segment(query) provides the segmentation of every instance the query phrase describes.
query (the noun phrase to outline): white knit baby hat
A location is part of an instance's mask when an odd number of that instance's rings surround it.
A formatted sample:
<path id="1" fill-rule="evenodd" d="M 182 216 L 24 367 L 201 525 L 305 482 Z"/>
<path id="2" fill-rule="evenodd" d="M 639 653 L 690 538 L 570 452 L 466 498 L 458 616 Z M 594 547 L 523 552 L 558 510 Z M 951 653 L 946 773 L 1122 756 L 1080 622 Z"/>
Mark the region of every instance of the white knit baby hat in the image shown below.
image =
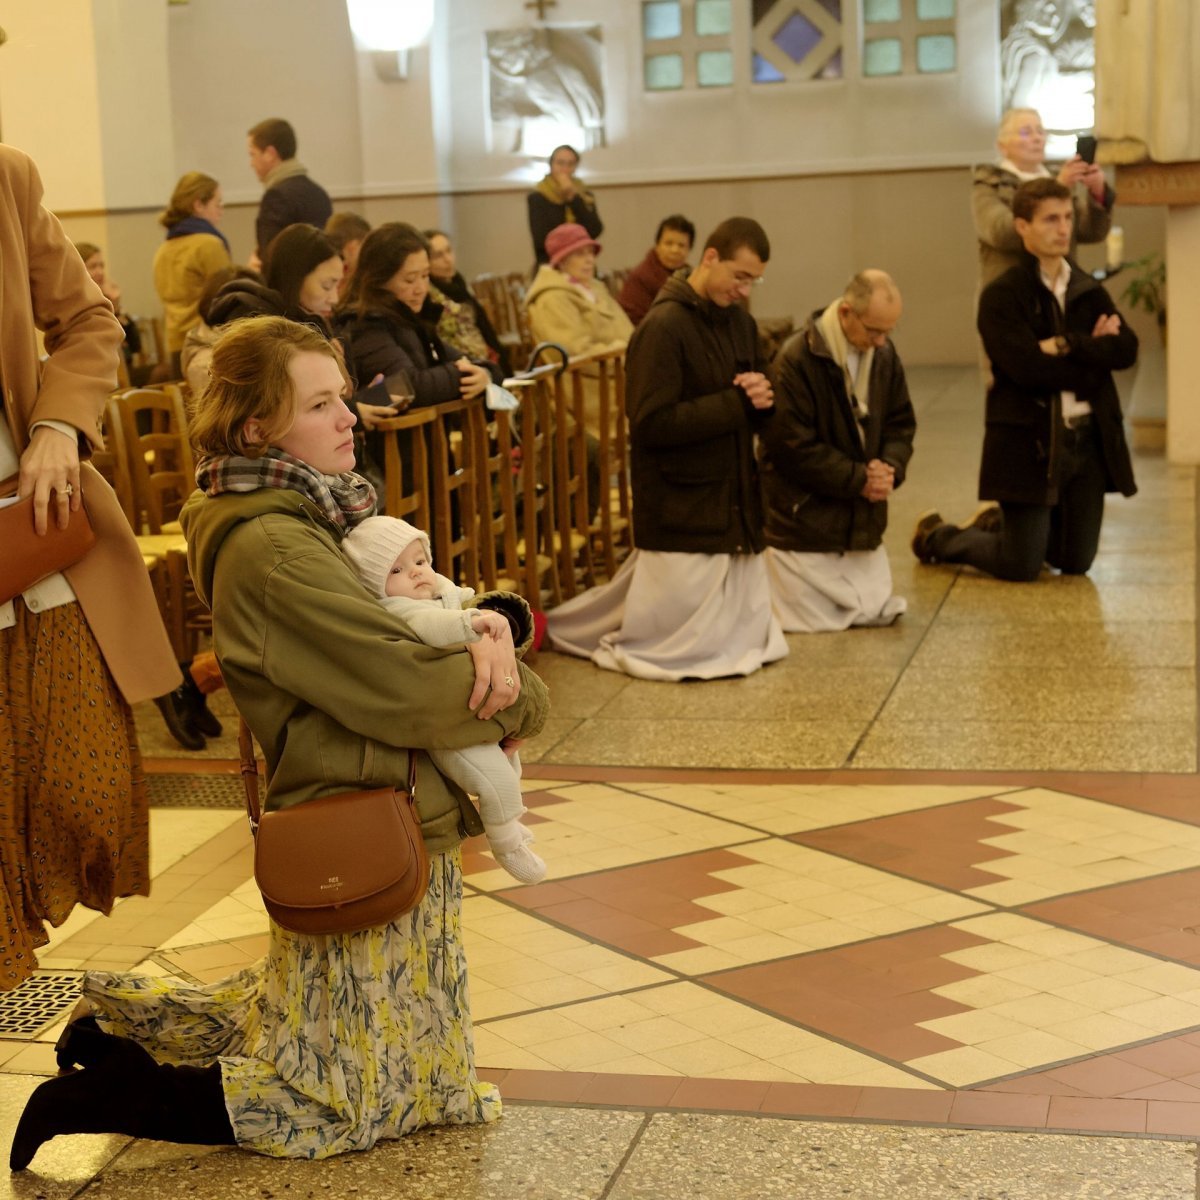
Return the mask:
<path id="1" fill-rule="evenodd" d="M 359 523 L 343 540 L 342 549 L 366 587 L 377 597 L 385 596 L 388 576 L 397 558 L 416 539 L 421 539 L 427 558 L 431 558 L 429 538 L 423 531 L 400 519 L 386 516 L 372 516 Z"/>

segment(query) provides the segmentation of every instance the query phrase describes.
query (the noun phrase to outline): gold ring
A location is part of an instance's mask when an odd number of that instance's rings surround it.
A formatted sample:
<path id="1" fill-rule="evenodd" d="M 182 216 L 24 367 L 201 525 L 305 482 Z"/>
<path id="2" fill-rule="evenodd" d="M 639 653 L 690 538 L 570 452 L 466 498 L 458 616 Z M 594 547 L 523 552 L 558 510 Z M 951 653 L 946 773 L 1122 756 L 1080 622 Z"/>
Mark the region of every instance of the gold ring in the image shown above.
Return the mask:
<path id="1" fill-rule="evenodd" d="M 510 687 L 513 687 L 515 682 L 512 676 L 506 675 L 504 679 L 505 684 Z"/>

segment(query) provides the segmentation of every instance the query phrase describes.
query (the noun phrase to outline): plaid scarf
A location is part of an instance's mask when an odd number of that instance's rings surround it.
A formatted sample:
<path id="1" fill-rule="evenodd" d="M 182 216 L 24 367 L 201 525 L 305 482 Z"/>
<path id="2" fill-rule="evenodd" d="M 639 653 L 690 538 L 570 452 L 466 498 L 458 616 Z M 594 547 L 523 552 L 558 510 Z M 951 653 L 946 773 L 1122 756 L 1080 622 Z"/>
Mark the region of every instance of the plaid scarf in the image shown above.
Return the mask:
<path id="1" fill-rule="evenodd" d="M 352 472 L 326 476 L 304 462 L 277 448 L 269 447 L 260 459 L 237 456 L 215 456 L 201 460 L 196 471 L 197 486 L 208 496 L 251 491 L 269 487 L 296 491 L 316 504 L 329 521 L 344 533 L 376 512 L 376 497 L 374 489 L 366 479 Z"/>

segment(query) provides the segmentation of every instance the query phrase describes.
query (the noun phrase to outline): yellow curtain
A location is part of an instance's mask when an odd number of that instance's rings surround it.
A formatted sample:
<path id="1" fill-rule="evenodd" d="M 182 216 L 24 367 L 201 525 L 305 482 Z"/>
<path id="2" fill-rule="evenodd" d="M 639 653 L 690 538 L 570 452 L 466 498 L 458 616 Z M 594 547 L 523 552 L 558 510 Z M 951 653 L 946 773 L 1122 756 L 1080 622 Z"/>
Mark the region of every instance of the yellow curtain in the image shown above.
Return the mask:
<path id="1" fill-rule="evenodd" d="M 1096 132 L 1106 142 L 1106 160 L 1131 163 L 1148 157 L 1159 162 L 1200 161 L 1200 34 L 1200 7 L 1195 0 L 1097 0 L 1095 37 L 1096 59 Z"/>

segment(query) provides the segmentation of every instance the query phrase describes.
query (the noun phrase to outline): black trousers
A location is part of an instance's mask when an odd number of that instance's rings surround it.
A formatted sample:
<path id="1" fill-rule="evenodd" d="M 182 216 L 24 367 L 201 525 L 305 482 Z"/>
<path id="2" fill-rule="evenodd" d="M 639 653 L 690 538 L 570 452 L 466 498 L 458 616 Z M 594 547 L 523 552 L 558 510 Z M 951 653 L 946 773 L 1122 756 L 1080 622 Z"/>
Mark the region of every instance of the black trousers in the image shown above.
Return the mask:
<path id="1" fill-rule="evenodd" d="M 1051 506 L 1002 502 L 1003 526 L 999 533 L 945 525 L 930 533 L 929 547 L 937 561 L 968 564 L 1003 580 L 1030 581 L 1037 579 L 1044 561 L 1066 574 L 1085 574 L 1090 567 L 1097 551 L 1102 522 L 1106 479 L 1094 422 L 1079 429 L 1063 429 L 1063 459 L 1058 504 Z"/>

